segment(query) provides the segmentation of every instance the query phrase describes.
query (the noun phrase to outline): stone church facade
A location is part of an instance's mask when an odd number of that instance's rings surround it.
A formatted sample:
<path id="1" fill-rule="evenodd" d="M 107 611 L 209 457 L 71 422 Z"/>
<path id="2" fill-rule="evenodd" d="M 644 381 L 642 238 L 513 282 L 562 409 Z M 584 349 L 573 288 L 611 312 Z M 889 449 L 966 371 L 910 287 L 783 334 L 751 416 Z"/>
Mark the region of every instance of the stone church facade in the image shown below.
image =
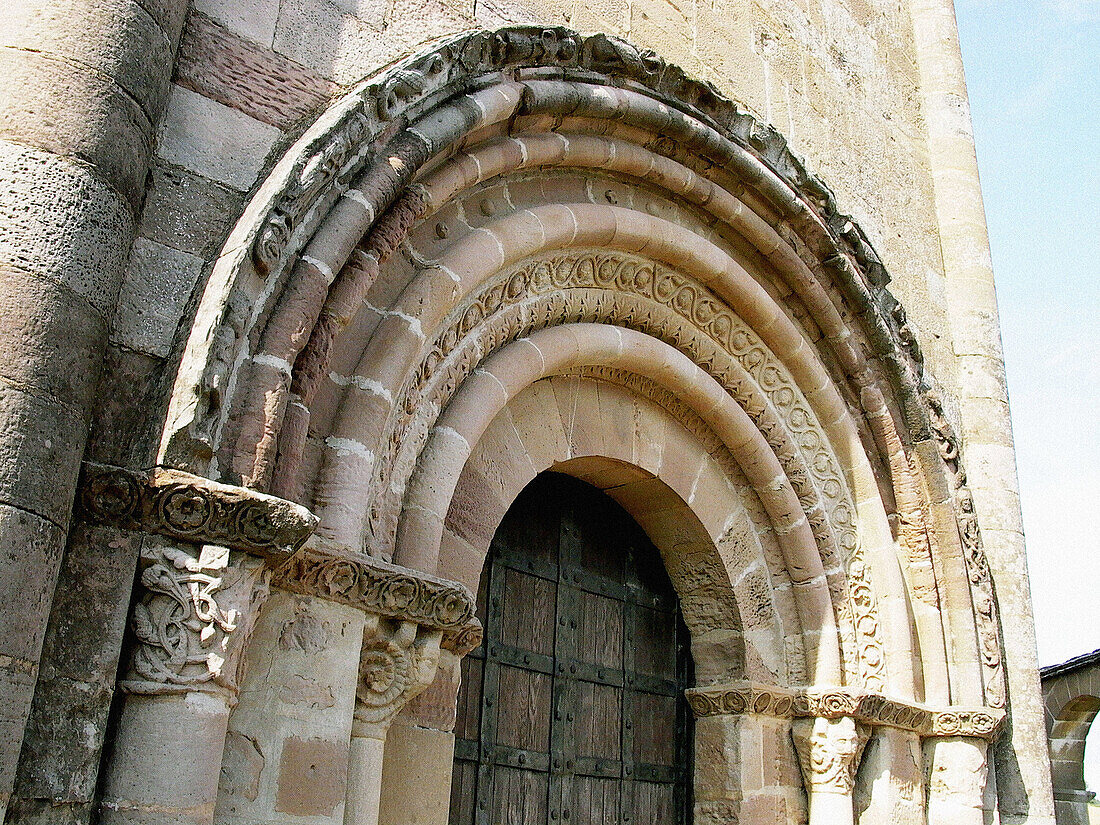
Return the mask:
<path id="1" fill-rule="evenodd" d="M 15 823 L 433 823 L 928 823 L 1054 823 L 1053 807 L 993 282 L 952 6 L 949 0 L 609 0 L 595 4 L 420 0 L 16 0 L 0 35 L 0 674 L 0 806 Z"/>

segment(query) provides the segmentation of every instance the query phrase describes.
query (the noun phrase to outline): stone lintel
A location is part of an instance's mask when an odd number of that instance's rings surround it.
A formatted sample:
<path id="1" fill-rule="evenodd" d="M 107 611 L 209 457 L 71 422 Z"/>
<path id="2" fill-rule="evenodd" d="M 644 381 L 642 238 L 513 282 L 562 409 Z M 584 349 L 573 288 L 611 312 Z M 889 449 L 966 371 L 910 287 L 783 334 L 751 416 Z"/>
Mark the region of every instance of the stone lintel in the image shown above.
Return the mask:
<path id="1" fill-rule="evenodd" d="M 273 585 L 288 591 L 342 603 L 381 617 L 414 623 L 424 628 L 444 631 L 441 647 L 461 657 L 480 644 L 482 628 L 475 616 L 475 600 L 466 587 L 458 583 L 388 563 L 351 549 L 308 546 L 299 551 L 274 573 Z"/>
<path id="2" fill-rule="evenodd" d="M 109 465 L 85 462 L 82 467 L 78 499 L 79 513 L 89 522 L 170 537 L 196 545 L 214 544 L 250 553 L 277 562 L 287 558 L 307 540 L 319 519 L 306 508 L 292 502 L 246 488 L 221 483 L 175 469 L 159 467 L 144 471 L 136 471 Z"/>
<path id="3" fill-rule="evenodd" d="M 832 719 L 848 717 L 873 726 L 886 726 L 914 732 L 922 736 L 951 736 L 974 737 L 989 741 L 995 736 L 1005 718 L 1005 711 L 999 708 L 979 707 L 974 708 L 954 707 L 936 709 L 852 688 L 787 688 L 747 682 L 688 689 L 686 695 L 696 717 L 751 713 L 789 719 L 813 717 Z"/>

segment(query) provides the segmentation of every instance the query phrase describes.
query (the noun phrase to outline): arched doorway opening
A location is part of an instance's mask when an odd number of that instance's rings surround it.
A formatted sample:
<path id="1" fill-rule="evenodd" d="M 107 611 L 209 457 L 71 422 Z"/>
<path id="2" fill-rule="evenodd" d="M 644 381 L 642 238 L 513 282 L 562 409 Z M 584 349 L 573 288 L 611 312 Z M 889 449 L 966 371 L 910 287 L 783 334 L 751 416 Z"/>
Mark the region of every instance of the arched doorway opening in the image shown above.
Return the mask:
<path id="1" fill-rule="evenodd" d="M 678 825 L 691 821 L 691 715 L 683 694 L 692 674 L 687 635 L 675 594 L 657 549 L 624 509 L 598 490 L 565 474 L 544 473 L 531 482 L 515 501 L 495 534 L 479 587 L 478 610 L 486 631 L 483 644 L 463 660 L 450 814 L 450 825 L 511 823 L 600 822 L 640 825 Z"/>

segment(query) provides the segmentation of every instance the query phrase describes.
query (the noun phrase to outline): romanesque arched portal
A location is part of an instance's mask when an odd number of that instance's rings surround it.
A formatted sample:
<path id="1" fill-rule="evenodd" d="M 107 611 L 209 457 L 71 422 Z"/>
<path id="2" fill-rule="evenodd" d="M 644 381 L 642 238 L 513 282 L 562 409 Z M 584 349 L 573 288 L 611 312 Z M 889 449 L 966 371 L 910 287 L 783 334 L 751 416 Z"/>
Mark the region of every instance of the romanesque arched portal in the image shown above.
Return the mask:
<path id="1" fill-rule="evenodd" d="M 863 234 L 788 149 L 781 136 L 657 55 L 604 35 L 521 28 L 466 34 L 373 77 L 334 104 L 283 158 L 249 204 L 212 271 L 176 382 L 159 460 L 212 480 L 175 508 L 174 538 L 209 540 L 202 491 L 256 499 L 243 524 L 263 539 L 289 520 L 319 521 L 308 541 L 260 541 L 267 563 L 160 547 L 137 615 L 140 641 L 105 797 L 104 819 L 131 804 L 146 758 L 143 747 L 169 707 L 204 733 L 174 743 L 199 759 L 215 822 L 251 822 L 301 815 L 357 823 L 391 822 L 448 795 L 459 660 L 480 641 L 472 601 L 493 533 L 523 486 L 546 469 L 569 473 L 614 497 L 655 542 L 680 597 L 696 668 L 688 699 L 698 719 L 694 767 L 695 823 L 761 820 L 826 822 L 982 822 L 985 749 L 1004 714 L 1005 694 L 995 603 L 956 441 L 882 265 Z M 136 496 L 165 497 L 165 478 L 138 479 Z"/>

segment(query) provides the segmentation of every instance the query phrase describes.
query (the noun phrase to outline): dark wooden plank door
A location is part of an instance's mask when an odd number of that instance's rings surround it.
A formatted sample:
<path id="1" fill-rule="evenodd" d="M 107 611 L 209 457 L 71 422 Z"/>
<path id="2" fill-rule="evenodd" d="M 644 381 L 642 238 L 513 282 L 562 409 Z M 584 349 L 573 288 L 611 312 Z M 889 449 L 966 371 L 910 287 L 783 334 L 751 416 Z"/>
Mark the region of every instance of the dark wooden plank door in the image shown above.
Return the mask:
<path id="1" fill-rule="evenodd" d="M 690 678 L 686 630 L 659 554 L 637 524 L 616 503 L 592 487 L 567 476 L 547 473 L 534 480 L 514 503 L 495 536 L 478 591 L 479 615 L 485 626 L 485 643 L 462 661 L 450 825 L 588 825 L 595 822 L 628 825 L 686 825 L 690 820 L 690 716 L 683 694 Z"/>

